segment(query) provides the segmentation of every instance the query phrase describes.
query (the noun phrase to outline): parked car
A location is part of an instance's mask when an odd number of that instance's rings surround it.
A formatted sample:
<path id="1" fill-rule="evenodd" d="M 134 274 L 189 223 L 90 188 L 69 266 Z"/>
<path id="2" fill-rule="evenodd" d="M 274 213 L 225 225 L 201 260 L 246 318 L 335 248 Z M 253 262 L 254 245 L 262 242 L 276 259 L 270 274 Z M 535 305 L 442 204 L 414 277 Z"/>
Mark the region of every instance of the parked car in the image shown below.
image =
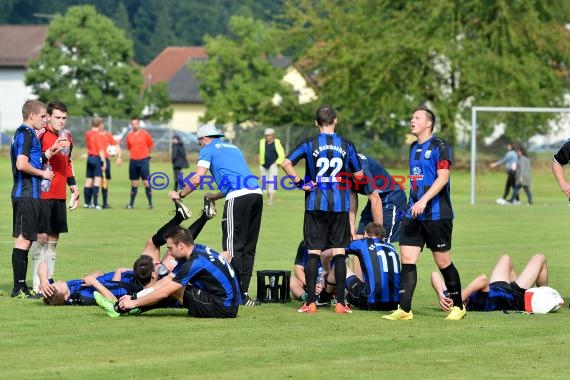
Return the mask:
<path id="1" fill-rule="evenodd" d="M 173 135 L 178 135 L 182 141 L 187 152 L 196 152 L 200 150 L 200 147 L 196 135 L 190 132 L 172 129 L 170 133 L 166 133 L 161 136 L 157 139 L 153 138 L 155 143 L 154 150 L 159 151 L 169 151 L 171 144 L 171 139 Z"/>

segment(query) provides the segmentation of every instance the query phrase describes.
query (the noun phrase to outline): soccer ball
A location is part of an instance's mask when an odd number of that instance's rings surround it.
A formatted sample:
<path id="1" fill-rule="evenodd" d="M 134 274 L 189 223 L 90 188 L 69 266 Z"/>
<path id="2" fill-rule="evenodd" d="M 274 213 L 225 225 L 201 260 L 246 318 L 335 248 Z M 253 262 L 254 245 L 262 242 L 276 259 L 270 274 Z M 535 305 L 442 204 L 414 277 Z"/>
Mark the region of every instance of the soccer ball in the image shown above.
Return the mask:
<path id="1" fill-rule="evenodd" d="M 119 150 L 118 146 L 114 145 L 109 145 L 106 150 L 108 155 L 111 156 L 116 156 L 118 154 L 118 150 Z"/>

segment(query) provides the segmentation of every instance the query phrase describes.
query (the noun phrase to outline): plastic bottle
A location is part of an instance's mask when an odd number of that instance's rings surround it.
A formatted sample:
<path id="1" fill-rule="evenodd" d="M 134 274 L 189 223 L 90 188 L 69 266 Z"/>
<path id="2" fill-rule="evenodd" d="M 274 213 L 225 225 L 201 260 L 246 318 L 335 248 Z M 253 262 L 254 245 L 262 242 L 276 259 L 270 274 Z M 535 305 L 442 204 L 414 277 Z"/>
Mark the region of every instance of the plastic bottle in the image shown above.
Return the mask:
<path id="1" fill-rule="evenodd" d="M 50 190 L 51 186 L 51 180 L 49 179 L 45 179 L 44 177 L 41 182 L 41 191 L 43 192 L 47 192 Z M 43 166 L 43 170 L 52 170 L 52 168 L 48 161 Z"/>
<path id="2" fill-rule="evenodd" d="M 275 284 L 275 276 L 270 276 L 269 279 L 269 286 L 267 289 L 266 299 L 268 300 L 272 300 L 273 288 L 274 290 Z"/>
<path id="3" fill-rule="evenodd" d="M 70 136 L 69 132 L 65 129 L 62 129 L 59 134 L 59 140 L 64 139 L 69 141 L 69 136 Z M 70 147 L 63 147 L 60 151 L 61 154 L 65 155 L 69 155 L 70 151 Z"/>

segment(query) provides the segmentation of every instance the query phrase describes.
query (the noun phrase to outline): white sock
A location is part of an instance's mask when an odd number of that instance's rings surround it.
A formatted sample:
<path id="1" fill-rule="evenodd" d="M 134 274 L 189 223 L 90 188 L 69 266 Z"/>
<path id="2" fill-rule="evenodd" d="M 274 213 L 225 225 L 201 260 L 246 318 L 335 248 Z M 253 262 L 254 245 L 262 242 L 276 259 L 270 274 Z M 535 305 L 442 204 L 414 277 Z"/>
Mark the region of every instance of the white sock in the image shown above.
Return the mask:
<path id="1" fill-rule="evenodd" d="M 45 253 L 45 259 L 47 264 L 48 272 L 48 278 L 53 278 L 55 269 L 56 252 L 57 240 L 53 241 L 48 241 L 47 246 Z"/>
<path id="2" fill-rule="evenodd" d="M 33 290 L 37 292 L 39 290 L 39 286 L 40 282 L 39 279 L 38 271 L 40 263 L 45 259 L 45 251 L 47 247 L 47 243 L 41 243 L 34 241 L 30 249 L 30 254 L 31 252 L 33 267 L 32 265 Z"/>

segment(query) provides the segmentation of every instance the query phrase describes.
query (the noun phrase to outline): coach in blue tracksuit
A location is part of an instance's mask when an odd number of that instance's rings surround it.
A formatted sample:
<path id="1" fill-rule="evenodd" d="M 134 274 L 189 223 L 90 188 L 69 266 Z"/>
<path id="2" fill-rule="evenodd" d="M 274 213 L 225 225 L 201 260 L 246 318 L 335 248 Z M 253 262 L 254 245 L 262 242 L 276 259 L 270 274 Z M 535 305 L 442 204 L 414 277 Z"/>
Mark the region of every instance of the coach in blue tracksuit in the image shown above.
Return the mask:
<path id="1" fill-rule="evenodd" d="M 199 153 L 196 171 L 188 180 L 181 192 L 171 191 L 168 195 L 174 199 L 183 198 L 200 186 L 201 182 L 209 169 L 220 193 L 207 195 L 213 200 L 225 198 L 222 225 L 224 257 L 231 258 L 231 265 L 235 270 L 242 291 L 243 305 L 248 306 L 259 305 L 257 301 L 250 298 L 248 292 L 252 274 L 261 221 L 263 205 L 263 195 L 256 178 L 249 168 L 241 151 L 235 145 L 225 142 L 219 138 L 225 135 L 211 125 L 205 125 L 198 129 L 197 136 L 201 149 Z"/>
<path id="2" fill-rule="evenodd" d="M 385 230 L 385 238 L 387 242 L 393 243 L 399 241 L 401 219 L 406 211 L 407 203 L 406 195 L 401 186 L 394 179 L 382 165 L 381 163 L 369 156 L 359 154 L 364 175 L 362 183 L 356 183 L 352 184 L 354 192 L 351 192 L 351 223 L 354 224 L 358 203 L 358 198 L 356 193 L 368 196 L 368 200 L 360 215 L 360 220 L 355 234 L 362 235 L 364 232 L 365 226 L 372 222 L 381 223 Z M 374 220 L 376 216 L 379 220 Z"/>

